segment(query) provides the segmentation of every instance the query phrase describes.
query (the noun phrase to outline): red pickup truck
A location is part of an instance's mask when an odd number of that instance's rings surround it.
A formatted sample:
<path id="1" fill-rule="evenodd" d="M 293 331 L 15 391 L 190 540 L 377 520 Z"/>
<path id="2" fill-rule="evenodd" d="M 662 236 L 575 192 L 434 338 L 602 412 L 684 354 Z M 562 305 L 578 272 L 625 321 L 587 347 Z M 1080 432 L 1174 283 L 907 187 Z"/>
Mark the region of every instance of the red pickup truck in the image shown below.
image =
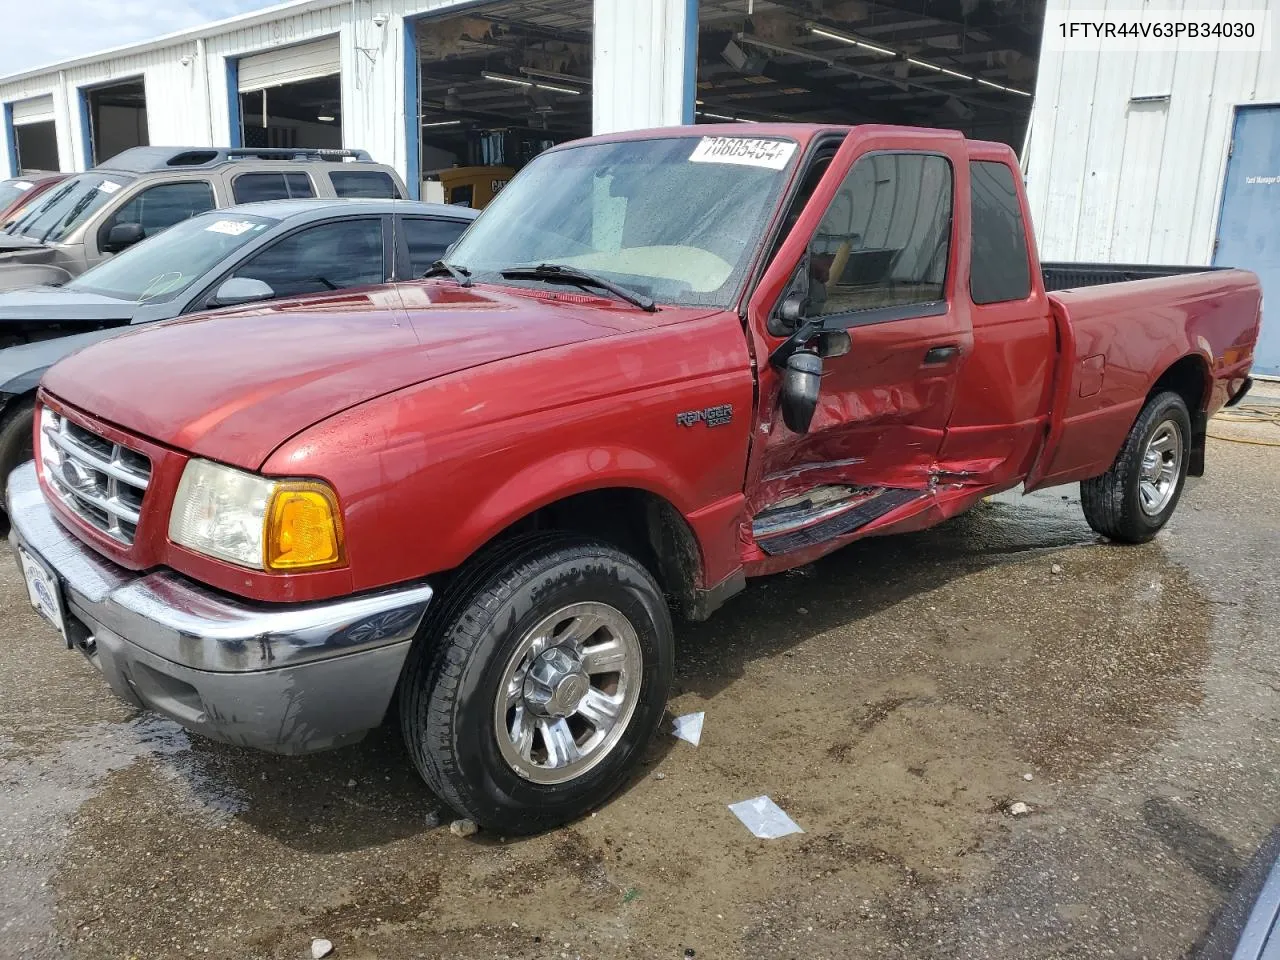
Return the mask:
<path id="1" fill-rule="evenodd" d="M 663 715 L 673 668 L 672 613 L 701 620 L 754 577 L 800 565 L 860 538 L 930 527 L 1000 490 L 1080 481 L 1086 521 L 1113 541 L 1145 542 L 1170 518 L 1188 473 L 1202 473 L 1207 417 L 1244 394 L 1261 319 L 1259 280 L 1248 272 L 1038 265 L 1016 159 L 1008 146 L 966 140 L 954 132 L 875 126 L 727 125 L 616 134 L 556 147 L 529 164 L 423 281 L 182 319 L 91 346 L 48 371 L 39 400 L 34 464 L 9 479 L 12 537 L 35 606 L 98 666 L 116 693 L 212 737 L 278 752 L 303 752 L 354 741 L 396 710 L 413 762 L 430 785 L 458 811 L 508 833 L 537 830 L 578 816 L 619 787 Z"/>

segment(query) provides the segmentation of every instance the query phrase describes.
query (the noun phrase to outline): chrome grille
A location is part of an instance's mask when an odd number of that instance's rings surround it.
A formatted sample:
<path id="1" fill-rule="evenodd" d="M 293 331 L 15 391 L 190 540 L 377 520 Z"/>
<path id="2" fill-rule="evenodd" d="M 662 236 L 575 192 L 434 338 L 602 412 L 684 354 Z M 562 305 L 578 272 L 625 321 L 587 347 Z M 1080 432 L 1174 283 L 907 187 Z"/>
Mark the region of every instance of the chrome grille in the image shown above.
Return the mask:
<path id="1" fill-rule="evenodd" d="M 151 462 L 146 456 L 101 436 L 46 407 L 41 410 L 42 464 L 44 477 L 65 506 L 88 524 L 123 544 L 133 545 L 144 497 L 151 476 Z"/>

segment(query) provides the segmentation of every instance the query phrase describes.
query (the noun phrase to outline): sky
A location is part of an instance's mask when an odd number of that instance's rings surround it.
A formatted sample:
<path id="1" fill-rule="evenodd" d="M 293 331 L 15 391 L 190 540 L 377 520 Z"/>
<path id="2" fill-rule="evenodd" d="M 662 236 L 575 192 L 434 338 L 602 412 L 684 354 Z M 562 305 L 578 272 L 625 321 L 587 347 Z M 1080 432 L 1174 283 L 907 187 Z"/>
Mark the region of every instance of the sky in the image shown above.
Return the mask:
<path id="1" fill-rule="evenodd" d="M 0 0 L 0 8 L 6 9 L 0 33 L 0 77 L 132 42 L 146 40 L 179 30 L 273 5 L 280 0 Z M 11 15 L 10 5 L 27 11 L 20 17 Z"/>

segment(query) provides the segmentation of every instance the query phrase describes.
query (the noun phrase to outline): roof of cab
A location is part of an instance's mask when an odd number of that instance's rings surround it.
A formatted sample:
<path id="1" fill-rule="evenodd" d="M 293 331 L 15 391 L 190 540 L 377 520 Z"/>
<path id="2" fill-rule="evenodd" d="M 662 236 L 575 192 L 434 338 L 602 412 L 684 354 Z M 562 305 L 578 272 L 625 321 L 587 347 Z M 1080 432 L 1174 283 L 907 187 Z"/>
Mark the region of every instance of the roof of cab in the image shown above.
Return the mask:
<path id="1" fill-rule="evenodd" d="M 568 142 L 552 147 L 553 152 L 585 143 L 700 137 L 728 137 L 740 139 L 789 139 L 797 141 L 802 148 L 819 135 L 846 135 L 856 129 L 872 133 L 927 136 L 931 138 L 944 137 L 965 140 L 961 132 L 949 129 L 900 125 L 870 124 L 852 125 L 775 122 L 700 124 L 621 131 Z"/>

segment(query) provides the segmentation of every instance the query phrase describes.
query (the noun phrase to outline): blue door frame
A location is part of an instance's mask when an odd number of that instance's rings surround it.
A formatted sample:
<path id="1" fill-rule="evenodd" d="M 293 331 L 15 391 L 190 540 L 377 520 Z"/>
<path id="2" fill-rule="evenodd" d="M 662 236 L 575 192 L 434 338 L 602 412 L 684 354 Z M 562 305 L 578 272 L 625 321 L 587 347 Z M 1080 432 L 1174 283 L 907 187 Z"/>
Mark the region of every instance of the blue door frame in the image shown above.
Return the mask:
<path id="1" fill-rule="evenodd" d="M 1261 280 L 1265 304 L 1270 306 L 1272 320 L 1268 324 L 1264 310 L 1264 323 L 1255 353 L 1254 373 L 1280 378 L 1280 281 L 1280 116 L 1280 104 L 1237 106 L 1213 256 L 1214 265 L 1245 268 L 1256 272 Z"/>
<path id="2" fill-rule="evenodd" d="M 5 144 L 11 168 L 11 176 L 16 177 L 21 176 L 20 160 L 18 154 L 16 132 L 13 120 L 13 104 L 6 101 L 3 105 L 3 129 L 5 140 Z"/>

